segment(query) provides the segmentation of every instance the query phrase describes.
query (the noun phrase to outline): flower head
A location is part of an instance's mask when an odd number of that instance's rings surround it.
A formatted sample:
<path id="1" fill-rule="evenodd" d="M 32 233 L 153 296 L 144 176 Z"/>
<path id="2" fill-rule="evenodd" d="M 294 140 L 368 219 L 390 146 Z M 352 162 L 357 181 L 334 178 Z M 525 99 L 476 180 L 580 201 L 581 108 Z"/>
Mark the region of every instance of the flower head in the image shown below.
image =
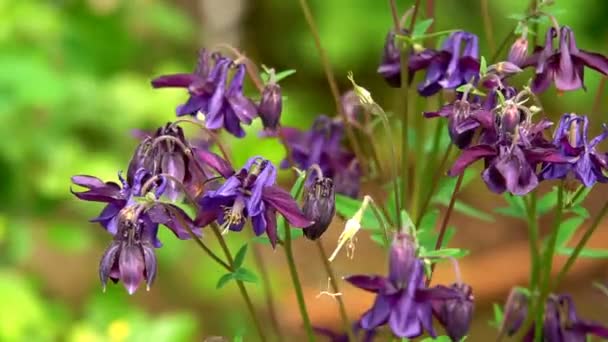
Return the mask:
<path id="1" fill-rule="evenodd" d="M 326 231 L 333 219 L 335 212 L 335 194 L 333 182 L 330 178 L 319 177 L 315 177 L 313 181 L 306 187 L 304 195 L 304 201 L 302 209 L 304 214 L 313 224 L 304 230 L 304 236 L 311 240 L 317 240 Z"/>
<path id="2" fill-rule="evenodd" d="M 608 58 L 600 54 L 581 50 L 577 47 L 573 31 L 567 26 L 563 26 L 559 32 L 553 27 L 548 30 L 546 35 L 545 46 L 536 48 L 535 53 L 528 58 L 521 67 L 535 66 L 536 75 L 532 83 L 532 90 L 536 93 L 546 90 L 553 81 L 557 89 L 563 91 L 575 90 L 581 88 L 585 88 L 584 83 L 584 68 L 588 67 L 608 76 Z M 559 41 L 557 49 L 555 49 L 553 41 L 557 37 Z"/>
<path id="3" fill-rule="evenodd" d="M 565 158 L 569 158 L 571 162 L 559 164 L 545 164 L 541 173 L 542 179 L 565 179 L 569 174 L 573 174 L 582 184 L 588 187 L 593 186 L 596 181 L 604 182 L 608 181 L 608 177 L 604 176 L 604 170 L 608 170 L 608 159 L 605 154 L 599 153 L 596 149 L 597 145 L 608 137 L 608 128 L 604 127 L 602 133 L 591 140 L 588 139 L 588 131 L 589 121 L 587 116 L 579 116 L 575 114 L 564 114 L 561 119 L 553 137 L 553 143 L 558 147 Z"/>
<path id="4" fill-rule="evenodd" d="M 269 83 L 264 88 L 258 109 L 259 115 L 262 121 L 264 128 L 273 131 L 277 129 L 280 122 L 280 117 L 282 110 L 282 102 L 281 87 L 275 83 Z"/>
<path id="5" fill-rule="evenodd" d="M 253 102 L 243 94 L 243 86 L 246 70 L 244 63 L 236 65 L 231 60 L 216 53 L 210 54 L 207 50 L 202 50 L 199 55 L 199 60 L 195 72 L 191 74 L 177 74 L 161 76 L 153 80 L 151 85 L 155 88 L 170 87 L 187 88 L 190 96 L 187 102 L 177 108 L 177 115 L 195 115 L 200 111 L 205 117 L 206 128 L 213 129 L 225 128 L 231 134 L 242 138 L 245 134 L 240 123 L 249 124 L 257 114 L 257 108 Z M 228 76 L 230 69 L 236 69 L 229 85 Z"/>
<path id="6" fill-rule="evenodd" d="M 259 157 L 252 157 L 243 168 L 236 172 L 227 164 L 223 164 L 216 170 L 227 179 L 217 190 L 208 190 L 199 201 L 201 209 L 196 221 L 199 226 L 205 226 L 214 221 L 218 222 L 224 230 L 241 231 L 246 221 L 250 218 L 255 235 L 267 234 L 273 246 L 278 242 L 276 212 L 281 213 L 293 227 L 303 228 L 310 226 L 311 222 L 303 214 L 290 194 L 275 184 L 276 178 L 276 169 L 269 161 Z"/>
<path id="7" fill-rule="evenodd" d="M 527 57 L 528 44 L 528 40 L 524 37 L 519 37 L 513 44 L 510 49 L 507 60 L 517 66 L 522 66 L 524 63 Z"/>
<path id="8" fill-rule="evenodd" d="M 433 310 L 435 316 L 444 327 L 449 337 L 454 341 L 461 341 L 468 333 L 473 318 L 474 304 L 474 300 L 471 287 L 465 284 L 454 283 L 448 289 L 439 284 L 438 288 L 443 287 L 442 291 L 451 294 L 456 294 L 460 295 L 446 299 L 437 299 L 432 302 Z"/>

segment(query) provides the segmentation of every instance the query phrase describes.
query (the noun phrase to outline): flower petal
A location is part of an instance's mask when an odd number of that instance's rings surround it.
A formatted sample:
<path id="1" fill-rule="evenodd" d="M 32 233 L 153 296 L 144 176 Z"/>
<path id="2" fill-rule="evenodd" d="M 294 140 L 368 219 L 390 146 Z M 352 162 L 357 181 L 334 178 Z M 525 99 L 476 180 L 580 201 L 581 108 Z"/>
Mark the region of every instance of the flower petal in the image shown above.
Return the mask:
<path id="1" fill-rule="evenodd" d="M 264 216 L 266 223 L 266 233 L 273 248 L 274 249 L 278 240 L 277 229 L 277 223 L 276 212 L 273 208 L 269 206 L 264 212 Z"/>
<path id="2" fill-rule="evenodd" d="M 387 278 L 382 276 L 376 275 L 354 275 L 343 278 L 344 280 L 359 288 L 367 291 L 376 293 L 385 291 L 391 287 Z"/>
<path id="3" fill-rule="evenodd" d="M 496 151 L 494 147 L 487 145 L 476 145 L 463 150 L 462 154 L 458 158 L 454 163 L 452 167 L 448 172 L 448 175 L 453 176 L 457 175 L 461 173 L 470 165 L 481 158 L 488 157 L 496 155 Z"/>
<path id="4" fill-rule="evenodd" d="M 371 309 L 364 313 L 361 319 L 361 324 L 362 328 L 368 330 L 372 330 L 381 325 L 385 324 L 387 321 L 391 312 L 392 305 L 391 304 L 391 299 L 389 296 L 381 295 L 377 295 L 374 303 Z"/>
<path id="5" fill-rule="evenodd" d="M 288 192 L 277 186 L 268 186 L 263 189 L 263 200 L 268 203 L 284 216 L 291 226 L 301 228 L 310 226 L 313 223 L 305 217 L 295 201 Z"/>
<path id="6" fill-rule="evenodd" d="M 235 173 L 235 172 L 230 163 L 218 155 L 212 152 L 203 149 L 197 148 L 192 148 L 193 154 L 197 160 L 195 161 L 200 161 L 201 165 L 208 165 L 216 171 L 223 177 L 227 179 Z"/>
<path id="7" fill-rule="evenodd" d="M 121 250 L 119 258 L 119 262 L 120 278 L 123 282 L 129 294 L 133 294 L 137 289 L 140 283 L 143 279 L 143 275 L 145 267 L 142 250 L 137 246 L 125 244 Z"/>
<path id="8" fill-rule="evenodd" d="M 157 267 L 157 260 L 155 254 L 154 249 L 151 245 L 147 244 L 142 244 L 143 255 L 145 268 L 145 274 L 146 278 L 147 290 L 149 290 L 154 281 L 156 277 Z"/>
<path id="9" fill-rule="evenodd" d="M 119 242 L 113 241 L 111 245 L 107 248 L 102 257 L 100 261 L 99 268 L 99 275 L 103 290 L 105 291 L 106 285 L 112 269 L 116 261 L 121 246 Z"/>
<path id="10" fill-rule="evenodd" d="M 161 76 L 154 79 L 151 82 L 152 87 L 155 88 L 174 87 L 187 88 L 197 79 L 197 75 L 189 74 L 182 73 L 180 74 L 176 74 Z"/>

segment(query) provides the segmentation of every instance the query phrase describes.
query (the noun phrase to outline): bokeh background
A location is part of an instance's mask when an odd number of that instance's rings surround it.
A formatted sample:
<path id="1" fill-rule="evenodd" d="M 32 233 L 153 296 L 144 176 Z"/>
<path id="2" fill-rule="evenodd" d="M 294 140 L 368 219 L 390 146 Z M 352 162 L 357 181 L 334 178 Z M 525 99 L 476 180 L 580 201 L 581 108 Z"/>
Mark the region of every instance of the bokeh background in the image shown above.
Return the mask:
<path id="1" fill-rule="evenodd" d="M 103 294 L 97 276 L 98 259 L 111 238 L 100 227 L 87 221 L 99 212 L 101 205 L 79 202 L 69 193 L 71 174 L 89 174 L 114 181 L 118 170 L 125 169 L 136 142 L 130 131 L 136 128 L 151 129 L 173 119 L 174 107 L 186 98 L 183 91 L 154 91 L 148 81 L 158 74 L 191 71 L 199 48 L 220 43 L 233 44 L 258 63 L 280 69 L 297 69 L 297 73 L 282 82 L 286 100 L 283 123 L 306 128 L 320 112 L 333 115 L 333 103 L 309 32 L 296 0 L 110 0 L 66 1 L 0 0 L 0 213 L 0 341 L 194 341 L 218 334 L 230 339 L 245 334 L 245 342 L 256 338 L 235 286 L 215 289 L 222 271 L 199 252 L 192 241 L 178 241 L 164 231 L 160 234 L 165 246 L 158 250 L 159 276 L 153 289 L 128 296 L 122 286 L 110 286 Z M 512 285 L 525 285 L 529 266 L 524 226 L 518 221 L 499 216 L 492 211 L 503 203 L 502 198 L 488 193 L 480 180 L 474 180 L 461 196 L 465 202 L 495 217 L 489 222 L 455 214 L 457 233 L 452 245 L 472 250 L 461 264 L 464 279 L 473 285 L 477 301 L 477 317 L 469 341 L 491 341 L 496 330 L 488 324 L 492 303 L 502 303 Z M 348 90 L 347 72 L 353 70 L 359 83 L 371 90 L 377 101 L 388 108 L 399 102 L 398 93 L 388 88 L 375 72 L 387 31 L 392 25 L 387 2 L 378 0 L 310 0 L 323 40 L 343 91 Z M 557 0 L 557 20 L 574 28 L 579 46 L 593 51 L 608 52 L 607 2 L 600 0 Z M 296 253 L 313 324 L 337 329 L 341 325 L 333 298 L 317 295 L 328 287 L 316 250 L 307 241 L 297 240 Z M 273 251 L 266 245 L 253 246 L 266 262 L 283 331 L 297 340 L 304 337 L 282 250 Z M 562 290 L 572 292 L 585 315 L 608 323 L 608 299 L 592 288 L 592 280 L 607 280 L 606 261 L 580 260 Z M 435 30 L 459 28 L 479 34 L 483 53 L 487 51 L 479 0 L 435 0 Z M 334 264 L 338 275 L 365 272 L 382 273 L 386 267 L 385 253 L 362 231 L 353 261 L 342 255 Z M 589 71 L 585 78 L 588 90 L 560 95 L 551 90 L 542 97 L 549 114 L 555 117 L 564 111 L 590 113 L 601 77 Z M 279 162 L 284 150 L 272 140 L 258 140 L 260 125 L 256 122 L 242 141 L 226 138 L 237 164 L 257 153 Z M 488 0 L 495 44 L 504 38 L 515 22 L 507 16 L 525 11 L 527 0 Z M 343 284 L 343 295 L 353 320 L 372 302 L 372 297 Z M 249 285 L 263 321 L 269 323 L 261 285 Z M 585 201 L 592 215 L 607 198 L 602 185 Z M 337 218 L 324 240 L 327 249 L 333 248 L 343 223 Z M 600 122 L 606 119 L 606 97 L 602 94 L 592 130 L 597 133 Z M 608 227 L 603 225 L 590 243 L 596 247 L 608 246 Z M 230 245 L 235 250 L 244 243 L 247 234 L 229 234 Z M 454 281 L 451 269 L 439 266 L 438 282 Z M 379 186 L 370 182 L 363 191 L 374 193 Z M 402 11 L 414 2 L 398 0 Z M 245 264 L 257 271 L 250 254 Z M 281 178 L 288 185 L 291 176 L 287 171 Z"/>

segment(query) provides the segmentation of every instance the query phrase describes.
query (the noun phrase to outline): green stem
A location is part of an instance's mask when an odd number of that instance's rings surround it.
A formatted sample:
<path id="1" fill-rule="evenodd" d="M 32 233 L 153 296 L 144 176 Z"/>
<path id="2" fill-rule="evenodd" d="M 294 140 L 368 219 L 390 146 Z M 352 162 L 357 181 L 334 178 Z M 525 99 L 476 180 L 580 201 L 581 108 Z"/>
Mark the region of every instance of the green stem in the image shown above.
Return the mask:
<path id="1" fill-rule="evenodd" d="M 540 340 L 542 335 L 543 318 L 546 298 L 547 299 L 551 289 L 551 275 L 553 258 L 556 246 L 558 232 L 562 218 L 563 210 L 563 201 L 564 189 L 563 182 L 561 182 L 558 189 L 557 200 L 557 205 L 555 211 L 555 215 L 551 234 L 547 242 L 546 249 L 544 252 L 542 264 L 542 270 L 544 270 L 544 274 L 542 274 L 539 301 L 536 307 L 535 318 L 536 316 L 535 333 L 535 340 Z"/>
<path id="2" fill-rule="evenodd" d="M 561 269 L 555 282 L 556 286 L 564 279 L 570 269 L 593 234 L 601 222 L 602 218 L 608 213 L 608 201 L 606 201 L 604 205 L 599 212 L 592 223 L 576 246 L 572 254 L 570 255 L 562 269 Z"/>
<path id="3" fill-rule="evenodd" d="M 493 35 L 492 22 L 489 10 L 488 0 L 481 0 L 481 6 L 482 14 L 484 25 L 484 30 L 486 34 L 486 39 L 488 43 L 490 51 L 491 52 L 495 51 L 495 44 Z"/>
<path id="4" fill-rule="evenodd" d="M 241 295 L 245 302 L 247 307 L 255 326 L 261 341 L 267 341 L 266 337 L 259 319 L 247 290 L 242 281 L 236 280 L 237 285 L 239 289 Z M 214 233 L 227 259 L 230 266 L 231 271 L 235 271 L 234 266 L 234 260 L 230 251 L 221 233 L 220 229 L 216 223 L 211 225 Z"/>
<path id="5" fill-rule="evenodd" d="M 316 242 L 317 247 L 323 263 L 325 270 L 329 278 L 334 293 L 340 293 L 339 285 L 336 279 L 335 274 L 328 259 L 320 237 Z M 356 341 L 356 336 L 351 326 L 344 303 L 341 296 L 335 296 L 334 298 L 337 300 L 341 317 L 343 322 L 344 328 L 348 336 L 348 341 Z"/>
<path id="6" fill-rule="evenodd" d="M 277 339 L 280 341 L 284 340 L 278 318 L 276 309 L 274 304 L 273 295 L 270 279 L 264 260 L 257 246 L 252 246 L 254 258 L 261 275 L 263 287 L 264 294 L 266 299 L 266 303 L 273 327 L 275 331 Z"/>
<path id="7" fill-rule="evenodd" d="M 295 263 L 292 247 L 291 231 L 286 221 L 283 221 L 283 225 L 285 233 L 284 248 L 287 259 L 289 269 L 297 299 L 300 312 L 309 341 L 314 342 L 315 338 L 310 319 L 308 314 L 301 284 Z"/>
<path id="8" fill-rule="evenodd" d="M 535 289 L 539 286 L 538 281 L 540 273 L 540 256 L 538 246 L 539 236 L 537 216 L 537 199 L 536 192 L 534 191 L 530 194 L 529 201 L 526 201 L 527 209 L 528 228 L 530 253 L 532 262 L 532 266 L 530 272 L 530 288 L 531 292 L 535 292 Z"/>
<path id="9" fill-rule="evenodd" d="M 422 156 L 426 154 L 424 152 L 426 137 L 426 121 L 421 111 L 417 111 L 417 101 L 410 101 L 409 106 L 408 113 L 415 113 L 414 118 L 414 131 L 416 132 L 415 161 L 413 172 L 412 197 L 411 195 L 412 201 L 410 209 L 410 213 L 414 216 L 411 217 L 417 217 L 422 195 L 421 187 L 424 179 L 423 168 L 423 160 Z M 411 96 L 411 93 L 409 98 L 416 98 Z M 410 88 L 410 93 L 413 91 Z"/>
<path id="10" fill-rule="evenodd" d="M 341 104 L 340 95 L 335 76 L 330 63 L 326 52 L 321 43 L 320 35 L 317 28 L 313 15 L 307 0 L 299 0 L 300 7 L 304 15 L 310 31 L 312 35 L 329 85 L 336 107 L 336 111 L 342 119 L 345 125 L 345 129 L 348 140 L 359 163 L 361 164 L 362 170 L 369 171 L 366 167 L 366 160 L 361 153 L 361 149 L 352 130 L 352 126 L 348 124 L 348 120 Z"/>

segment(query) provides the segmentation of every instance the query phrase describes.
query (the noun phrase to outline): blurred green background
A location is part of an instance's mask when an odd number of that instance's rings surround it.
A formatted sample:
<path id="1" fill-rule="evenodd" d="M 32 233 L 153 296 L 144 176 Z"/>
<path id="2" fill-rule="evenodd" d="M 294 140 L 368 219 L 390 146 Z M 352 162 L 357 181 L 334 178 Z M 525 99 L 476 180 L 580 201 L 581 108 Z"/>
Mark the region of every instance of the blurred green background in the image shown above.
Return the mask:
<path id="1" fill-rule="evenodd" d="M 244 51 L 253 61 L 280 69 L 297 69 L 297 73 L 282 83 L 286 97 L 283 123 L 306 128 L 318 113 L 333 114 L 333 103 L 312 41 L 296 0 L 103 0 L 71 1 L 0 0 L 0 137 L 0 244 L 0 341 L 191 341 L 217 334 L 233 338 L 244 333 L 250 341 L 254 335 L 234 285 L 216 291 L 215 284 L 223 272 L 201 255 L 192 242 L 178 241 L 164 231 L 160 234 L 165 246 L 158 250 L 160 277 L 150 292 L 141 289 L 130 298 L 122 286 L 111 286 L 103 294 L 97 278 L 98 260 L 110 237 L 99 226 L 86 222 L 100 211 L 101 205 L 79 202 L 69 193 L 70 175 L 88 174 L 115 181 L 117 170 L 125 170 L 136 141 L 129 132 L 134 128 L 152 129 L 174 118 L 174 107 L 186 99 L 184 91 L 152 90 L 148 83 L 153 76 L 193 70 L 197 49 L 226 41 Z M 358 83 L 371 90 L 376 100 L 388 107 L 398 102 L 397 92 L 388 88 L 375 72 L 391 20 L 386 0 L 311 0 L 323 40 L 343 91 L 348 89 L 347 72 L 353 70 Z M 559 21 L 574 28 L 579 46 L 604 53 L 608 51 L 607 1 L 557 1 Z M 436 30 L 459 28 L 479 34 L 483 53 L 488 54 L 478 0 L 435 0 Z M 270 266 L 270 275 L 284 327 L 300 329 L 281 251 L 272 252 L 262 244 L 262 253 Z M 313 321 L 332 326 L 339 325 L 333 301 L 313 298 L 317 291 L 325 290 L 325 281 L 318 268 L 304 260 L 302 267 L 313 307 Z M 544 95 L 550 113 L 590 111 L 599 76 L 589 71 L 585 78 L 588 90 L 556 97 L 553 90 Z M 237 164 L 256 153 L 278 162 L 283 156 L 283 149 L 273 141 L 257 139 L 258 121 L 248 131 L 247 138 L 239 141 L 227 138 Z M 515 23 L 507 16 L 524 11 L 527 0 L 504 1 L 489 0 L 494 40 L 499 43 Z M 382 250 L 372 246 L 360 248 L 371 255 L 365 266 L 347 261 L 340 274 L 365 270 L 380 273 L 386 268 Z M 473 250 L 482 250 L 468 239 L 478 223 L 468 221 L 460 239 Z M 266 315 L 260 285 L 250 286 L 262 315 Z M 481 203 L 487 192 L 483 186 L 476 186 L 467 195 Z M 243 243 L 243 235 L 230 234 L 230 245 L 236 249 Z M 362 313 L 367 303 L 348 307 L 353 318 Z M 305 246 L 298 246 L 300 260 L 314 252 Z M 402 10 L 414 1 L 397 1 Z M 340 232 L 337 224 L 331 236 Z M 504 284 L 498 295 L 511 284 Z"/>

